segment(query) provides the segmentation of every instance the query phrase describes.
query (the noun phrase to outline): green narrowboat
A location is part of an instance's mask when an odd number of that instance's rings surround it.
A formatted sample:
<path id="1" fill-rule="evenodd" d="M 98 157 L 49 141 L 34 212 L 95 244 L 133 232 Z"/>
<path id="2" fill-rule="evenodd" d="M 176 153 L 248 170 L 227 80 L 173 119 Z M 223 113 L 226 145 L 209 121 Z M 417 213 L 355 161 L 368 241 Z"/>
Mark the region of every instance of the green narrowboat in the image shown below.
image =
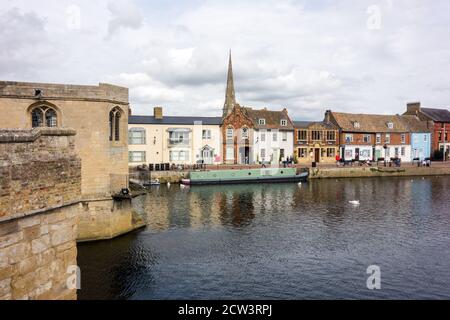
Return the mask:
<path id="1" fill-rule="evenodd" d="M 183 179 L 181 184 L 188 185 L 200 185 L 223 184 L 259 183 L 275 183 L 298 182 L 306 182 L 309 173 L 305 172 L 298 173 L 296 168 L 262 168 L 260 169 L 223 170 L 199 171 L 191 171 L 189 174 L 189 179 Z"/>

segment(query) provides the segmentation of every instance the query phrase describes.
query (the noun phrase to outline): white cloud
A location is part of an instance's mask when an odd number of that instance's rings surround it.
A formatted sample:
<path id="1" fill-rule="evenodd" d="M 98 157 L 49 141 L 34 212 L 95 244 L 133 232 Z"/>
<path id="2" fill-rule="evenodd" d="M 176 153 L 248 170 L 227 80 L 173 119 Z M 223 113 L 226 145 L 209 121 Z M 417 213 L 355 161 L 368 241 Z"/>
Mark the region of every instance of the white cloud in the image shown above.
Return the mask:
<path id="1" fill-rule="evenodd" d="M 409 100 L 421 100 L 425 105 L 438 106 L 448 105 L 450 85 L 450 45 L 447 40 L 450 28 L 447 13 L 450 9 L 450 2 L 443 0 L 426 2 L 418 0 L 362 1 L 339 0 L 303 1 L 274 0 L 258 1 L 179 1 L 155 2 L 123 0 L 119 1 L 62 1 L 42 0 L 38 9 L 25 0 L 10 2 L 0 0 L 4 5 L 0 7 L 0 79 L 52 82 L 93 83 L 106 81 L 130 87 L 130 97 L 135 113 L 150 113 L 153 106 L 164 105 L 166 114 L 219 115 L 224 101 L 228 49 L 232 48 L 237 99 L 240 103 L 248 106 L 278 108 L 287 107 L 297 119 L 321 119 L 326 108 L 354 112 L 400 113 Z M 379 31 L 366 28 L 368 16 L 367 8 L 374 3 L 379 6 L 382 18 Z M 67 29 L 66 9 L 74 4 L 80 8 L 81 24 L 79 29 Z"/>

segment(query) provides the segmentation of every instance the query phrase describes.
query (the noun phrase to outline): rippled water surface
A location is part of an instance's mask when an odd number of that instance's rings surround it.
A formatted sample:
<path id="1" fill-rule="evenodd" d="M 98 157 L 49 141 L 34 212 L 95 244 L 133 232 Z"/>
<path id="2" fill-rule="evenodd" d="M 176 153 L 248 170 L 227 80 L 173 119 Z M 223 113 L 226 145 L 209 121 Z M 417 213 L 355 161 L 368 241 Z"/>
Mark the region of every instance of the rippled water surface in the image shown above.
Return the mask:
<path id="1" fill-rule="evenodd" d="M 136 199 L 134 204 L 138 210 L 146 215 L 149 224 L 147 229 L 111 241 L 79 245 L 79 262 L 82 272 L 82 288 L 78 295 L 80 299 L 317 299 L 430 298 L 436 299 L 450 298 L 450 177 L 445 177 L 424 178 L 358 179 L 312 181 L 299 187 L 295 184 L 287 184 L 199 187 L 183 190 L 178 186 L 154 188 L 147 196 Z M 366 288 L 367 268 L 371 265 L 381 266 L 382 290 L 372 292 Z M 362 204 L 358 207 L 352 206 L 348 201 L 358 199 Z"/>

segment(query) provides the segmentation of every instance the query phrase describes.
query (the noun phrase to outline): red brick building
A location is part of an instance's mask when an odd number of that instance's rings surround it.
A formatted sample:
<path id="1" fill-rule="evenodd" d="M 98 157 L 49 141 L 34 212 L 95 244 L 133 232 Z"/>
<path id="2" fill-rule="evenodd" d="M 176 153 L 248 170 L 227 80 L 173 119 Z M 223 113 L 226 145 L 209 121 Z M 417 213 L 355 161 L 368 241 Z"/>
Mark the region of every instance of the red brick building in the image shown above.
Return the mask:
<path id="1" fill-rule="evenodd" d="M 436 159 L 442 159 L 442 153 L 445 152 L 446 160 L 449 160 L 450 148 L 450 139 L 449 135 L 450 131 L 450 111 L 446 109 L 424 108 L 422 107 L 420 102 L 415 103 L 409 103 L 407 106 L 407 110 L 404 115 L 415 115 L 420 119 L 424 121 L 429 121 L 432 129 L 432 155 Z"/>
<path id="2" fill-rule="evenodd" d="M 222 133 L 223 149 L 222 151 L 224 163 L 233 164 L 242 163 L 244 159 L 239 159 L 240 155 L 243 151 L 243 157 L 250 157 L 251 152 L 251 148 L 253 144 L 253 134 L 250 133 L 253 131 L 253 122 L 242 107 L 237 104 L 236 103 L 230 114 L 223 119 L 222 127 Z"/>

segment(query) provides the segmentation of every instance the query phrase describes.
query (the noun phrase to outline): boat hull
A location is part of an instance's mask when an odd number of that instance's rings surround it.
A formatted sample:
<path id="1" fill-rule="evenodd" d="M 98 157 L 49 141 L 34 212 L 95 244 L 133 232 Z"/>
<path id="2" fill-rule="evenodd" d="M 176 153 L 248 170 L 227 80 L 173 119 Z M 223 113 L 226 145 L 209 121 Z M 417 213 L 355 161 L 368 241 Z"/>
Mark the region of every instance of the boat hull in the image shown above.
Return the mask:
<path id="1" fill-rule="evenodd" d="M 248 178 L 238 177 L 240 178 L 231 178 L 199 179 L 184 179 L 181 184 L 190 185 L 214 185 L 237 184 L 246 184 L 269 183 L 293 183 L 306 182 L 308 178 L 308 173 L 303 173 L 298 175 L 280 176 L 263 176 Z"/>

